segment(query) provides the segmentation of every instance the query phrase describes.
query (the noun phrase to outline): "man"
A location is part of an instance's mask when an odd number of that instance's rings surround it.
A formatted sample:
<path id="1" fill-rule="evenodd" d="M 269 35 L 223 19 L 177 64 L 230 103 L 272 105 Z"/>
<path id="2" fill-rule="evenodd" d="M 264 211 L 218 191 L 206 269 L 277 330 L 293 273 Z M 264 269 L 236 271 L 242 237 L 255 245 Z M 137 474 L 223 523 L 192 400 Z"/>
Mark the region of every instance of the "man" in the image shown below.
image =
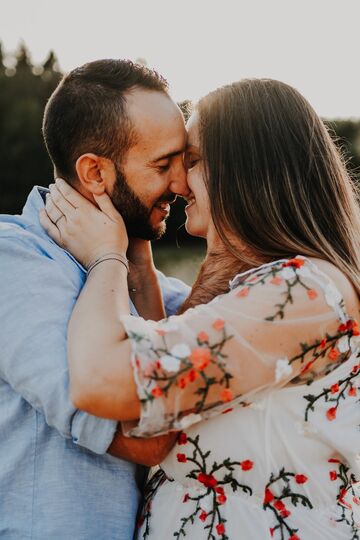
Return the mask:
<path id="1" fill-rule="evenodd" d="M 67 322 L 86 277 L 85 269 L 49 238 L 40 226 L 38 214 L 44 205 L 47 189 L 34 187 L 29 196 L 21 216 L 0 216 L 0 284 L 1 306 L 0 345 L 0 537 L 8 539 L 58 540 L 112 539 L 125 540 L 132 539 L 139 497 L 136 481 L 136 465 L 121 458 L 149 465 L 163 459 L 173 442 L 173 436 L 144 441 L 125 440 L 116 422 L 97 418 L 75 409 L 69 400 L 66 349 Z M 186 177 L 183 162 L 186 134 L 181 112 L 168 95 L 166 82 L 154 72 L 126 61 L 105 60 L 91 63 L 74 70 L 64 78 L 50 99 L 45 111 L 43 130 L 45 140 L 56 174 L 65 179 L 90 200 L 105 188 L 124 218 L 130 235 L 148 240 L 160 237 L 164 231 L 170 203 L 179 195 L 187 195 Z M 188 293 L 188 288 L 176 280 L 169 280 L 159 274 L 168 316 L 176 311 Z"/>

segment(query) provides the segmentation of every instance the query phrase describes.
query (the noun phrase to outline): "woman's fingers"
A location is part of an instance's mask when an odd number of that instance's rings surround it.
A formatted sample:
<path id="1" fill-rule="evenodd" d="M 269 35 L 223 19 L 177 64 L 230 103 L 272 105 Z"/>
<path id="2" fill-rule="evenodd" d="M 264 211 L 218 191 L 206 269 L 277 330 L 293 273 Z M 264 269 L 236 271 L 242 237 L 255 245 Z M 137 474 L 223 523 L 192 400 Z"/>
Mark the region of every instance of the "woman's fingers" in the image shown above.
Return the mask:
<path id="1" fill-rule="evenodd" d="M 63 212 L 58 207 L 54 202 L 52 195 L 49 192 L 46 196 L 46 202 L 45 207 L 47 214 L 48 218 L 55 224 L 62 218 L 66 218 Z"/>
<path id="2" fill-rule="evenodd" d="M 54 241 L 60 245 L 61 245 L 62 238 L 61 240 L 61 234 L 59 230 L 52 221 L 49 217 L 45 209 L 43 208 L 42 208 L 39 213 L 39 219 L 42 226 L 49 235 Z"/>
<path id="3" fill-rule="evenodd" d="M 58 177 L 55 181 L 55 185 L 57 189 L 60 193 L 65 201 L 73 207 L 73 209 L 93 207 L 92 203 L 71 186 L 64 180 Z"/>
<path id="4" fill-rule="evenodd" d="M 76 209 L 64 196 L 57 186 L 58 185 L 50 184 L 49 188 L 51 196 L 51 199 L 54 204 L 61 212 L 63 214 L 67 217 L 71 217 L 76 211 Z"/>
<path id="5" fill-rule="evenodd" d="M 112 219 L 119 220 L 120 215 L 119 213 L 115 208 L 109 196 L 105 191 L 103 194 L 99 195 L 93 195 L 95 200 L 99 207 L 101 211 L 105 213 L 109 217 Z"/>

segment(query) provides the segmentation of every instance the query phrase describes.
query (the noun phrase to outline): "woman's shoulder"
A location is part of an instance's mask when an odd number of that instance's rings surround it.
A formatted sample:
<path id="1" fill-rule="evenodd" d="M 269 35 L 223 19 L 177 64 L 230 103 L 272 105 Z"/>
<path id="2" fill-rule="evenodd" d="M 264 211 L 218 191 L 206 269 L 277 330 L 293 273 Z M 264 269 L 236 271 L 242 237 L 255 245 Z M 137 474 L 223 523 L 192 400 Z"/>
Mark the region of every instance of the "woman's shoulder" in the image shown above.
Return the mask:
<path id="1" fill-rule="evenodd" d="M 267 290 L 274 290 L 273 284 L 288 286 L 295 292 L 297 284 L 307 290 L 311 298 L 312 290 L 311 285 L 316 283 L 316 289 L 324 291 L 327 302 L 335 308 L 335 304 L 344 305 L 346 311 L 352 318 L 358 318 L 359 312 L 359 298 L 354 286 L 344 272 L 331 262 L 321 259 L 299 255 L 290 259 L 279 259 L 253 268 L 245 272 L 236 275 L 230 282 L 230 291 L 241 289 L 244 295 L 252 288 L 261 285 L 262 295 Z M 314 292 L 312 298 L 316 297 Z M 281 287 L 277 287 L 279 292 Z"/>
<path id="2" fill-rule="evenodd" d="M 339 291 L 343 299 L 347 309 L 348 314 L 354 318 L 359 319 L 359 296 L 354 286 L 347 275 L 333 263 L 322 259 L 314 258 L 307 259 L 323 274 L 327 276 L 334 284 Z"/>

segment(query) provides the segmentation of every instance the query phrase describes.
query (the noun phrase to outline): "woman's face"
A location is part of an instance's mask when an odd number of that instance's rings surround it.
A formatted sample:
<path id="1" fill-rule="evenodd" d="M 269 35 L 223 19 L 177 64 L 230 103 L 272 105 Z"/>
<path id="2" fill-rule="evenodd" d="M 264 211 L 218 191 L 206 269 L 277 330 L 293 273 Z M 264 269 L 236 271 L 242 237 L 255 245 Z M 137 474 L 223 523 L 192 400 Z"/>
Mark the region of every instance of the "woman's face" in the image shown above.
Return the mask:
<path id="1" fill-rule="evenodd" d="M 198 113 L 194 111 L 187 123 L 188 137 L 188 143 L 185 158 L 185 164 L 187 171 L 187 180 L 189 188 L 191 192 L 187 198 L 188 204 L 185 209 L 187 217 L 185 225 L 187 232 L 192 235 L 206 238 L 212 223 L 208 194 L 205 184 L 205 178 L 204 165 L 200 151 L 200 145 L 198 125 Z"/>

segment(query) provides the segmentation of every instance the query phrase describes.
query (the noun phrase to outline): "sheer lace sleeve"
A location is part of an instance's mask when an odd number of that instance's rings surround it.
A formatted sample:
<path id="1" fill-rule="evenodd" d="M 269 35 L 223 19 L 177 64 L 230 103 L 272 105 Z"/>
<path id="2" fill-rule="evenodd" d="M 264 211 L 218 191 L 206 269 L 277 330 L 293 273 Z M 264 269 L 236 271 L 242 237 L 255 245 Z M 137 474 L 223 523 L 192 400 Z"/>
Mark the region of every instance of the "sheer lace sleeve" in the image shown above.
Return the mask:
<path id="1" fill-rule="evenodd" d="M 358 334 L 356 322 L 348 319 L 341 295 L 331 280 L 309 260 L 298 257 L 292 260 L 278 261 L 236 277 L 231 284 L 230 291 L 205 305 L 200 305 L 179 316 L 173 316 L 157 323 L 130 316 L 123 317 L 122 321 L 132 345 L 132 362 L 138 393 L 142 407 L 141 417 L 136 426 L 123 424 L 124 431 L 133 436 L 149 436 L 175 429 L 183 429 L 205 418 L 222 413 L 234 405 L 251 406 L 261 394 L 288 384 L 301 384 L 331 371 L 350 354 L 350 340 Z"/>

